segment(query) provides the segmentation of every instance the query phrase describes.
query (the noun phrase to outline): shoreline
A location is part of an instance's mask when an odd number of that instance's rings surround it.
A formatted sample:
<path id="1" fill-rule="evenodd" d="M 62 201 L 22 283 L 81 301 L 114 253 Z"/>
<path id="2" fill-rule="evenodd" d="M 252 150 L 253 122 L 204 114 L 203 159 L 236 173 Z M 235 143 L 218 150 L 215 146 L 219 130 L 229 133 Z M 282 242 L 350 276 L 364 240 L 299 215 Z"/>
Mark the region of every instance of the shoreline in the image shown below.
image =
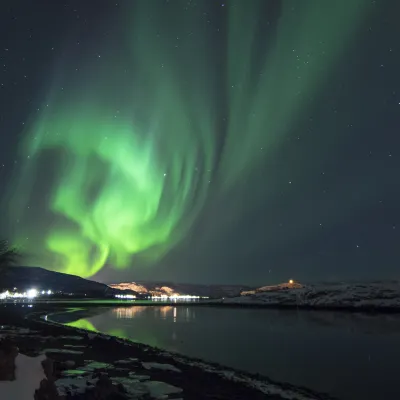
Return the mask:
<path id="1" fill-rule="evenodd" d="M 329 311 L 333 312 L 356 313 L 385 314 L 393 314 L 400 313 L 400 307 L 393 307 L 364 305 L 356 306 L 345 305 L 341 306 L 337 305 L 310 305 L 306 304 L 302 305 L 292 304 L 276 304 L 254 303 L 222 303 L 204 304 L 210 306 L 215 306 L 231 308 L 242 308 L 265 309 L 285 310 L 312 311 L 318 311 L 325 312 Z"/>
<path id="2" fill-rule="evenodd" d="M 383 314 L 400 314 L 400 307 L 396 306 L 390 306 L 368 305 L 364 304 L 356 305 L 321 305 L 299 304 L 280 304 L 274 303 L 270 304 L 261 302 L 260 303 L 254 302 L 225 302 L 221 299 L 201 302 L 172 302 L 131 301 L 112 301 L 100 299 L 83 299 L 68 301 L 64 300 L 46 301 L 0 301 L 0 306 L 14 305 L 15 304 L 29 306 L 42 307 L 48 310 L 57 309 L 86 308 L 84 309 L 97 308 L 124 307 L 146 306 L 151 307 L 173 306 L 174 307 L 207 307 L 230 308 L 286 310 L 333 312 L 352 313 Z"/>
<path id="3" fill-rule="evenodd" d="M 0 307 L 0 315 L 3 325 L 13 326 L 15 332 L 25 332 L 21 334 L 11 334 L 11 337 L 19 348 L 21 353 L 43 354 L 48 347 L 59 348 L 60 352 L 49 356 L 58 363 L 63 362 L 74 361 L 78 372 L 88 360 L 100 364 L 106 363 L 110 366 L 105 371 L 110 379 L 119 380 L 129 386 L 129 380 L 143 388 L 145 383 L 137 381 L 132 377 L 148 376 L 147 384 L 156 381 L 181 389 L 178 396 L 166 398 L 205 399 L 267 399 L 332 400 L 332 396 L 315 392 L 306 388 L 296 387 L 286 383 L 275 382 L 261 375 L 248 373 L 198 359 L 170 352 L 157 348 L 112 336 L 63 325 L 57 322 L 43 320 L 44 315 L 68 312 L 72 307 L 39 307 L 35 309 L 18 307 L 20 312 L 13 307 Z M 168 365 L 170 370 L 161 370 L 143 367 L 147 364 Z M 65 352 L 70 347 L 83 349 L 81 355 Z M 129 369 L 123 368 L 126 357 L 130 357 L 132 364 Z M 79 336 L 81 338 L 70 343 L 63 343 L 71 338 Z M 62 371 L 56 376 L 55 383 L 63 379 Z M 36 349 L 32 349 L 34 336 Z M 174 368 L 181 372 L 173 372 Z M 35 333 L 28 335 L 27 331 Z M 92 375 L 100 371 L 93 371 Z"/>

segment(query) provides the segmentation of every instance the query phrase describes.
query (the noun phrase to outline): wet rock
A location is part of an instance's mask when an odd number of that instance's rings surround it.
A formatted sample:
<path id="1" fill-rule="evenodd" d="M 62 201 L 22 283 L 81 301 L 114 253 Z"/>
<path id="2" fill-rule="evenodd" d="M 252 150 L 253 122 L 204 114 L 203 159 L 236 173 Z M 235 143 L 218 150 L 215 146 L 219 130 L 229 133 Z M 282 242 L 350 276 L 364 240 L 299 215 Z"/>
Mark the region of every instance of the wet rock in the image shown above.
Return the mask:
<path id="1" fill-rule="evenodd" d="M 117 360 L 114 362 L 114 364 L 119 365 L 125 365 L 135 363 L 137 362 L 137 359 L 135 358 L 131 358 L 127 359 Z"/>
<path id="2" fill-rule="evenodd" d="M 0 342 L 0 381 L 11 381 L 15 380 L 15 368 L 16 370 L 15 360 L 18 354 L 19 349 L 11 340 L 7 339 L 2 339 Z"/>
<path id="3" fill-rule="evenodd" d="M 62 365 L 62 367 L 65 369 L 70 369 L 74 367 L 75 365 L 75 361 L 71 360 L 69 360 L 65 361 Z"/>
<path id="4" fill-rule="evenodd" d="M 53 381 L 54 381 L 62 376 L 64 371 L 69 370 L 75 367 L 75 362 L 71 360 L 64 361 L 57 361 L 51 358 L 47 357 L 42 363 L 42 366 L 45 374 L 48 380 Z"/>
<path id="5" fill-rule="evenodd" d="M 53 381 L 45 379 L 40 382 L 40 387 L 35 392 L 34 396 L 34 400 L 65 400 L 67 396 L 61 395 L 59 394 L 55 385 L 54 381 Z"/>
<path id="6" fill-rule="evenodd" d="M 86 338 L 90 340 L 92 340 L 99 337 L 98 336 L 98 335 L 94 333 L 89 333 L 85 335 Z"/>
<path id="7" fill-rule="evenodd" d="M 98 380 L 94 388 L 88 389 L 85 393 L 85 399 L 92 400 L 124 400 L 129 398 L 125 389 L 122 384 L 113 384 L 112 380 L 106 375 L 101 375 Z"/>
<path id="8" fill-rule="evenodd" d="M 55 365 L 54 360 L 50 359 L 51 358 L 46 358 L 46 359 L 42 361 L 42 364 L 43 370 L 48 380 L 54 381 L 55 379 Z"/>

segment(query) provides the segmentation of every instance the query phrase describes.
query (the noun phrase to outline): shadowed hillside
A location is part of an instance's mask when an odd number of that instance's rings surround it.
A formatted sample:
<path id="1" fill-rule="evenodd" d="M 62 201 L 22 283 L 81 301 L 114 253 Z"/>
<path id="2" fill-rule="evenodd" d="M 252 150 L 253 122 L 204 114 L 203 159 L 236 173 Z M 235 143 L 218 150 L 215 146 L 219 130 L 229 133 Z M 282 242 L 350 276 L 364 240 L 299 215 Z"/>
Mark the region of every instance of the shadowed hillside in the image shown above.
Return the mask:
<path id="1" fill-rule="evenodd" d="M 7 267 L 0 270 L 0 290 L 13 290 L 15 286 L 20 292 L 34 288 L 38 290 L 50 290 L 54 292 L 72 293 L 79 296 L 96 297 L 112 296 L 122 291 L 111 288 L 104 284 L 88 280 L 74 275 L 70 275 L 51 271 L 38 267 L 22 267 Z"/>

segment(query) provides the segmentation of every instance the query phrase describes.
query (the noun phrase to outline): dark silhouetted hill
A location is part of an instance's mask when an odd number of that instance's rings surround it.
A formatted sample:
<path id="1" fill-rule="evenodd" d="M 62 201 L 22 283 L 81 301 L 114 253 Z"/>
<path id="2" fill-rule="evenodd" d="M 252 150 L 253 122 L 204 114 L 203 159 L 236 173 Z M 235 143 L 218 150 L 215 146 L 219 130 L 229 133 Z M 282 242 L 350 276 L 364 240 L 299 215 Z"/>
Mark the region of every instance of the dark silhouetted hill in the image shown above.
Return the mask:
<path id="1" fill-rule="evenodd" d="M 9 267 L 0 269 L 0 291 L 17 289 L 20 293 L 33 288 L 39 291 L 46 290 L 50 290 L 54 292 L 72 293 L 77 296 L 96 297 L 112 296 L 122 292 L 118 290 L 101 283 L 81 278 L 77 276 L 51 271 L 38 267 L 27 267 L 22 266 L 18 267 Z"/>

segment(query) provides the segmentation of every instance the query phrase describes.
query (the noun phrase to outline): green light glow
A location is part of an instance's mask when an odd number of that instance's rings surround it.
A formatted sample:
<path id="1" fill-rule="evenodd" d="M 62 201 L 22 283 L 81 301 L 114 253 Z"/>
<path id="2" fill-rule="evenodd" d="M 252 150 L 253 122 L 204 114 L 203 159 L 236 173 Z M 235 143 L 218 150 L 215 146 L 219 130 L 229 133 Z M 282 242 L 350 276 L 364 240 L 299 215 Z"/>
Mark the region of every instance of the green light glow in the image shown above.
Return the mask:
<path id="1" fill-rule="evenodd" d="M 33 224 L 17 234 L 29 253 L 39 254 L 43 266 L 86 277 L 94 276 L 107 262 L 118 269 L 132 266 L 132 257 L 138 257 L 141 265 L 153 265 L 186 236 L 212 190 L 226 190 L 249 174 L 266 152 L 271 153 L 290 130 L 297 117 L 328 77 L 333 64 L 348 47 L 350 38 L 370 7 L 362 0 L 339 2 L 316 1 L 312 2 L 284 1 L 274 40 L 264 50 L 268 55 L 255 79 L 252 51 L 257 37 L 257 21 L 263 17 L 263 1 L 230 0 L 226 5 L 226 63 L 215 62 L 215 49 L 210 51 L 210 35 L 198 15 L 208 11 L 207 2 L 186 8 L 183 18 L 175 18 L 156 2 L 145 0 L 120 7 L 121 25 L 115 28 L 113 39 L 118 38 L 118 49 L 105 42 L 103 55 L 88 54 L 82 63 L 78 77 L 69 72 L 69 65 L 56 71 L 44 106 L 33 115 L 21 147 L 22 156 L 30 162 L 18 175 L 19 187 L 14 198 L 15 219 L 24 219 L 28 202 L 37 190 L 35 180 L 47 180 L 48 184 Z M 227 105 L 227 127 L 221 128 L 221 102 Z M 301 7 L 303 18 L 293 17 L 292 7 Z M 217 137 L 225 136 L 221 160 Z M 40 175 L 50 156 L 54 162 Z M 179 2 L 173 7 L 182 8 Z"/>
<path id="2" fill-rule="evenodd" d="M 81 319 L 71 322 L 70 322 L 63 325 L 98 333 L 103 333 L 109 335 L 139 343 L 144 343 L 151 346 L 155 347 L 160 346 L 160 344 L 152 333 L 146 330 L 145 332 L 135 330 L 135 335 L 129 335 L 125 329 L 118 328 L 98 330 L 89 320 L 85 319 Z"/>
<path id="3" fill-rule="evenodd" d="M 94 326 L 94 325 L 87 320 L 85 319 L 82 319 L 68 323 L 64 324 L 67 326 L 74 327 L 80 329 L 96 332 L 98 332 L 98 331 Z"/>

